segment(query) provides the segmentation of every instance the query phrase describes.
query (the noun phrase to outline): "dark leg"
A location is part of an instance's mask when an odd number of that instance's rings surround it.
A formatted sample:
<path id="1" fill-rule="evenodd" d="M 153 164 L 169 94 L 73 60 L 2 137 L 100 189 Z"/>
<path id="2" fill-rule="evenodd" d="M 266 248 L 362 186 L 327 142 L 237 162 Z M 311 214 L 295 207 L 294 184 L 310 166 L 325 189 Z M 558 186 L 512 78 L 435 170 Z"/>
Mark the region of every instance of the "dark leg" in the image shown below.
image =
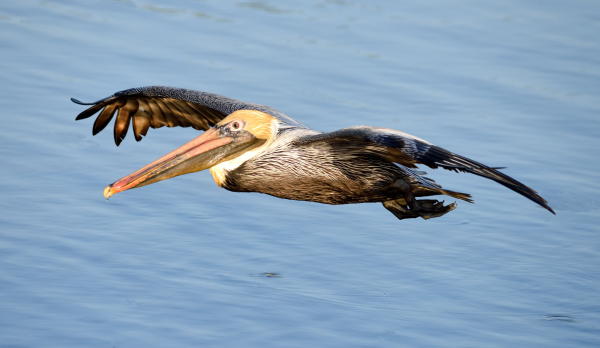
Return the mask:
<path id="1" fill-rule="evenodd" d="M 397 200 L 386 201 L 382 203 L 384 207 L 394 214 L 399 219 L 415 218 L 420 217 L 424 219 L 439 217 L 455 209 L 456 207 L 456 203 L 452 203 L 444 206 L 444 201 L 430 200 L 420 200 L 412 199 L 408 205 L 405 199 L 399 199 Z"/>

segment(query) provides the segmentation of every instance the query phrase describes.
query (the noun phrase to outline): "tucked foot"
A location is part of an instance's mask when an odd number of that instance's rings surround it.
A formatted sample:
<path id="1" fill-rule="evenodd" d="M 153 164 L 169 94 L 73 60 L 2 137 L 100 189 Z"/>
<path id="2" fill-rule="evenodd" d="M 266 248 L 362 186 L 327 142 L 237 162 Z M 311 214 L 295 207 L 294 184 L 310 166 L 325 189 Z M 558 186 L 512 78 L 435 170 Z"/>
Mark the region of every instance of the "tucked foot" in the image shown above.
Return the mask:
<path id="1" fill-rule="evenodd" d="M 451 203 L 447 205 L 444 205 L 444 201 L 430 200 L 415 200 L 411 209 L 417 211 L 423 219 L 427 219 L 432 218 L 439 217 L 455 209 L 456 207 L 456 203 Z"/>
<path id="2" fill-rule="evenodd" d="M 399 219 L 415 218 L 420 217 L 424 219 L 439 217 L 455 209 L 456 207 L 456 203 L 452 203 L 444 206 L 444 201 L 432 200 L 413 200 L 409 206 L 404 199 L 396 200 L 383 202 L 384 207 L 394 214 Z"/>

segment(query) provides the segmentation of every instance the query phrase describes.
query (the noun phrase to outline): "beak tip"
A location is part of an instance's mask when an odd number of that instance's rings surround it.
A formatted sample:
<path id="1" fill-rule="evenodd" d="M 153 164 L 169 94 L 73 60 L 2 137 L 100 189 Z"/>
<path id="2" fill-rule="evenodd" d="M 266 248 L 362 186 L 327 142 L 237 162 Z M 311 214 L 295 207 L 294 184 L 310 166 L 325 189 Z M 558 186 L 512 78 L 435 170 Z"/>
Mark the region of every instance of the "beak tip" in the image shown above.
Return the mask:
<path id="1" fill-rule="evenodd" d="M 114 193 L 114 191 L 112 189 L 112 184 L 106 186 L 103 192 L 103 194 L 104 198 L 108 200 Z"/>

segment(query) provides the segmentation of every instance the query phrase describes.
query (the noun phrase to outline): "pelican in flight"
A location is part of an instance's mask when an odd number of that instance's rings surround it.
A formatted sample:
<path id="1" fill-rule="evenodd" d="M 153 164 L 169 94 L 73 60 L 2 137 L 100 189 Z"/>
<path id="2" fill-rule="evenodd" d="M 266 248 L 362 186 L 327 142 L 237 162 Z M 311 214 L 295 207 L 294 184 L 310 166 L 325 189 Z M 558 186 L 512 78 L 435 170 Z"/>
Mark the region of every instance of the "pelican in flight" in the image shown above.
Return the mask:
<path id="1" fill-rule="evenodd" d="M 117 146 L 123 141 L 131 124 L 136 141 L 140 141 L 150 128 L 171 127 L 191 127 L 204 132 L 187 143 L 149 164 L 107 186 L 103 195 L 108 198 L 116 193 L 168 179 L 180 175 L 208 169 L 217 185 L 231 191 L 242 192 L 259 192 L 282 198 L 332 204 L 379 202 L 399 219 L 420 217 L 426 219 L 441 216 L 456 208 L 456 203 L 445 205 L 443 201 L 417 198 L 438 195 L 446 195 L 472 203 L 470 194 L 444 189 L 417 169 L 418 163 L 431 168 L 441 168 L 457 172 L 467 172 L 490 179 L 526 197 L 554 214 L 547 202 L 531 188 L 491 167 L 446 150 L 418 137 L 397 130 L 362 126 L 352 127 L 324 133 L 310 129 L 281 112 L 267 106 L 249 103 L 210 93 L 178 88 L 152 86 L 124 90 L 92 103 L 85 103 L 72 98 L 73 103 L 90 106 L 77 116 L 76 120 L 88 118 L 97 113 L 92 132 L 94 136 L 107 126 L 115 114 L 114 139 Z"/>

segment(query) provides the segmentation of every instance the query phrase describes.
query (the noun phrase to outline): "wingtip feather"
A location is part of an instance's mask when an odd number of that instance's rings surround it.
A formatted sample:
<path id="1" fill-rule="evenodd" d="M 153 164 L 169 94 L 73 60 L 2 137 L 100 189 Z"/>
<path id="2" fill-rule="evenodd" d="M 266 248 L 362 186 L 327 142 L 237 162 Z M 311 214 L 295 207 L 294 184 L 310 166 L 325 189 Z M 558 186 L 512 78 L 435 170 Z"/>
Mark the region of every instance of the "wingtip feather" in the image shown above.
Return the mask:
<path id="1" fill-rule="evenodd" d="M 83 102 L 75 98 L 71 97 L 70 100 L 74 103 L 81 105 L 94 105 L 101 101 L 103 101 L 102 100 L 94 102 Z"/>
<path id="2" fill-rule="evenodd" d="M 543 204 L 542 207 L 544 208 L 554 215 L 557 215 L 555 211 L 547 204 Z"/>

